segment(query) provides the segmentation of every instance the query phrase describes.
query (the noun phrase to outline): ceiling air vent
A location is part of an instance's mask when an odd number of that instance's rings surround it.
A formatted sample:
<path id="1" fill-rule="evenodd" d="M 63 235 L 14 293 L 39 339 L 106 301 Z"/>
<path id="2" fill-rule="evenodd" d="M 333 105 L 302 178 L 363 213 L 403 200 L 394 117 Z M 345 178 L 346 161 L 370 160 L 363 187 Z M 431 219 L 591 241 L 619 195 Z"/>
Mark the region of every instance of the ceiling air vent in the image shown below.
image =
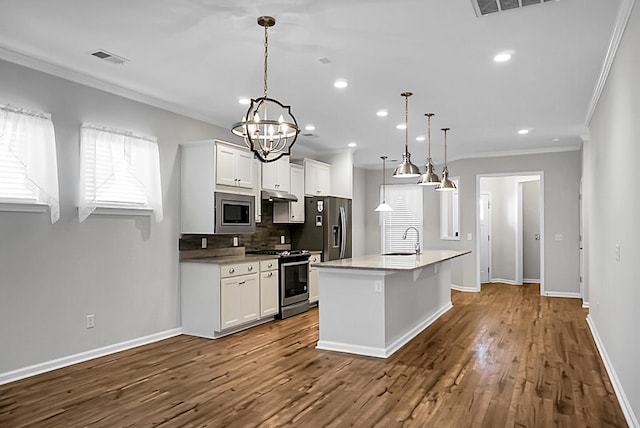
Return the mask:
<path id="1" fill-rule="evenodd" d="M 482 16 L 511 9 L 515 9 L 535 4 L 539 4 L 551 1 L 552 0 L 472 0 L 472 3 L 477 16 Z"/>
<path id="2" fill-rule="evenodd" d="M 91 53 L 91 55 L 108 62 L 115 64 L 122 64 L 129 61 L 129 60 L 123 57 L 114 54 L 104 50 L 98 50 Z"/>

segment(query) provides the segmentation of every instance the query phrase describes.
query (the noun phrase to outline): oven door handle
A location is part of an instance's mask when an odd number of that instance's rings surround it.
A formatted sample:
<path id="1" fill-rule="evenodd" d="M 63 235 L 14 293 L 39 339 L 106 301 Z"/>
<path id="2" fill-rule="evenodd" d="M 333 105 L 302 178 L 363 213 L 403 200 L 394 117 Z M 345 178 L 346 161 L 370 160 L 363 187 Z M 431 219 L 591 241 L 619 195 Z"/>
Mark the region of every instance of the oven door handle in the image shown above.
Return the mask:
<path id="1" fill-rule="evenodd" d="M 309 264 L 309 261 L 307 260 L 301 260 L 303 261 L 287 262 L 283 262 L 279 265 L 282 267 L 296 266 L 298 265 Z"/>

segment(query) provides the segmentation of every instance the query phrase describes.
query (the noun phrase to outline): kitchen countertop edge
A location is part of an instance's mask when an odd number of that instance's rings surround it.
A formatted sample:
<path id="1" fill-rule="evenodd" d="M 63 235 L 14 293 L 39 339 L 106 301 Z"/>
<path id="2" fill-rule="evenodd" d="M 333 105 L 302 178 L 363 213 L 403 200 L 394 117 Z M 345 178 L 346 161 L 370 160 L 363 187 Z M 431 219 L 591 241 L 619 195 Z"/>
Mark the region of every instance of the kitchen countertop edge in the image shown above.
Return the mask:
<path id="1" fill-rule="evenodd" d="M 319 263 L 314 266 L 320 268 L 343 269 L 374 270 L 393 271 L 414 270 L 471 253 L 470 250 L 461 251 L 449 250 L 425 250 L 419 255 L 402 255 L 398 256 L 377 254 L 368 255 Z"/>

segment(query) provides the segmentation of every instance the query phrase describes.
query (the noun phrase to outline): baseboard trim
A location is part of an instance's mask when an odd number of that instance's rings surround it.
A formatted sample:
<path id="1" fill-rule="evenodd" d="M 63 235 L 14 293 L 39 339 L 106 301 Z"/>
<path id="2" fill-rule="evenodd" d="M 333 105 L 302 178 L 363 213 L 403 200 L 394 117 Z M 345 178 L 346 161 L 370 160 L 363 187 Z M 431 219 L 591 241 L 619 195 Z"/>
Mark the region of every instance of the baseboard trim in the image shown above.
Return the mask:
<path id="1" fill-rule="evenodd" d="M 513 280 L 506 279 L 502 278 L 491 278 L 490 283 L 503 283 L 511 285 L 522 285 Z"/>
<path id="2" fill-rule="evenodd" d="M 586 309 L 590 308 L 590 303 L 587 301 L 583 301 L 582 306 L 582 307 Z"/>
<path id="3" fill-rule="evenodd" d="M 71 355 L 53 360 L 14 370 L 0 374 L 0 385 L 5 384 L 68 366 L 100 357 L 151 343 L 180 335 L 182 332 L 182 328 L 176 328 L 142 337 L 87 351 Z"/>
<path id="4" fill-rule="evenodd" d="M 472 292 L 476 293 L 481 291 L 475 287 L 458 285 L 454 284 L 451 284 L 451 289 L 458 291 L 465 292 Z"/>
<path id="5" fill-rule="evenodd" d="M 384 348 L 349 344 L 340 342 L 319 340 L 316 345 L 316 349 L 349 353 L 381 358 L 387 358 L 415 337 L 453 307 L 452 303 L 449 302 L 435 313 L 408 331 L 392 343 Z"/>
<path id="6" fill-rule="evenodd" d="M 542 295 L 549 297 L 555 297 L 572 298 L 581 299 L 581 297 L 580 293 L 568 292 L 561 292 L 545 291 Z"/>
<path id="7" fill-rule="evenodd" d="M 524 278 L 523 281 L 525 283 L 529 283 L 540 284 L 542 280 L 538 279 Z"/>
<path id="8" fill-rule="evenodd" d="M 616 395 L 626 420 L 629 427 L 640 427 L 640 424 L 630 404 L 618 377 L 607 353 L 603 343 L 591 316 L 592 315 L 587 315 L 586 320 L 597 348 L 599 352 L 608 375 L 610 379 Z"/>

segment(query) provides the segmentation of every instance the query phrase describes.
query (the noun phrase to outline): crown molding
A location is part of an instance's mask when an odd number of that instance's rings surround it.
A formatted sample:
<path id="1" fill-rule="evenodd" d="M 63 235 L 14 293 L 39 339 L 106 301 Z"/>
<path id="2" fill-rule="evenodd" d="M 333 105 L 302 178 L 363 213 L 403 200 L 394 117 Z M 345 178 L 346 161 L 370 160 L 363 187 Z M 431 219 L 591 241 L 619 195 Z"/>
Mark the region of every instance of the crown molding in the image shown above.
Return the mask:
<path id="1" fill-rule="evenodd" d="M 633 8 L 635 0 L 621 0 L 612 35 L 597 83 L 594 89 L 591 100 L 588 107 L 585 123 L 589 126 L 596 108 L 605 86 L 618 49 L 622 39 L 625 29 Z"/>
<path id="2" fill-rule="evenodd" d="M 581 143 L 575 144 L 557 147 L 522 150 L 488 152 L 482 153 L 469 154 L 451 157 L 447 162 L 470 159 L 500 157 L 515 156 L 530 155 L 576 151 L 581 149 Z"/>
<path id="3" fill-rule="evenodd" d="M 70 81 L 132 100 L 214 125 L 219 126 L 208 117 L 200 112 L 172 103 L 117 85 L 102 80 L 83 73 L 77 72 L 65 67 L 32 57 L 25 53 L 6 48 L 5 46 L 0 45 L 0 59 Z"/>

